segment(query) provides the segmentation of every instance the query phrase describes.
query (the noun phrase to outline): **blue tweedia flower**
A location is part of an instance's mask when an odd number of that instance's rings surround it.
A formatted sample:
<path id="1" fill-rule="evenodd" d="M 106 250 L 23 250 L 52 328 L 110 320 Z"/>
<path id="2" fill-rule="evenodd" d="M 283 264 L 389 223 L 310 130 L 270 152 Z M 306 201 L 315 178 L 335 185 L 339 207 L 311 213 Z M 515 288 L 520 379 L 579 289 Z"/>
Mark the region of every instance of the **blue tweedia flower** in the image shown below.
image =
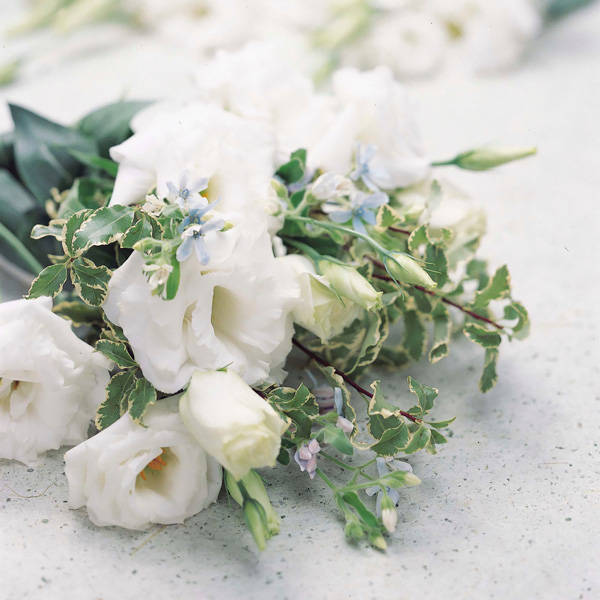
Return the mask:
<path id="1" fill-rule="evenodd" d="M 203 220 L 203 217 L 220 201 L 218 200 L 202 208 L 194 208 L 190 209 L 190 214 L 183 221 L 180 227 L 182 243 L 177 250 L 176 257 L 179 262 L 183 262 L 190 257 L 193 250 L 202 265 L 208 264 L 210 257 L 209 251 L 203 238 L 208 233 L 212 231 L 220 231 L 225 225 L 224 219 Z"/>
<path id="2" fill-rule="evenodd" d="M 357 146 L 355 157 L 356 165 L 355 169 L 350 173 L 349 178 L 353 181 L 361 180 L 368 189 L 374 192 L 378 192 L 379 188 L 372 177 L 377 175 L 377 171 L 370 166 L 370 163 L 376 154 L 376 147 L 371 144 L 363 146 L 360 142 Z"/>
<path id="3" fill-rule="evenodd" d="M 206 199 L 199 194 L 208 188 L 209 179 L 205 178 L 198 179 L 189 183 L 189 171 L 185 170 L 179 177 L 179 184 L 177 185 L 170 181 L 166 183 L 168 191 L 167 199 L 171 202 L 176 203 L 182 207 L 187 205 L 194 208 L 201 207 L 205 207 L 207 203 Z"/>
<path id="4" fill-rule="evenodd" d="M 371 225 L 376 225 L 377 208 L 389 202 L 389 197 L 384 192 L 377 192 L 369 195 L 359 191 L 355 191 L 352 196 L 349 202 L 344 200 L 336 202 L 332 201 L 326 202 L 322 208 L 324 212 L 328 214 L 330 220 L 336 223 L 343 224 L 351 221 L 354 229 L 363 234 L 367 234 L 365 223 Z"/>
<path id="5" fill-rule="evenodd" d="M 383 492 L 379 486 L 374 486 L 365 490 L 366 494 L 370 496 L 377 494 L 376 509 L 376 513 L 379 518 L 382 513 L 381 508 L 381 504 L 383 496 Z M 382 477 L 388 473 L 388 469 L 384 458 L 378 457 L 376 461 L 379 477 Z M 387 494 L 394 504 L 395 505 L 399 504 L 400 496 L 398 491 L 386 486 L 386 490 Z M 401 465 L 406 465 L 406 468 L 399 468 L 394 470 L 413 470 L 408 463 L 404 463 L 400 461 L 392 461 L 395 463 L 401 463 Z"/>

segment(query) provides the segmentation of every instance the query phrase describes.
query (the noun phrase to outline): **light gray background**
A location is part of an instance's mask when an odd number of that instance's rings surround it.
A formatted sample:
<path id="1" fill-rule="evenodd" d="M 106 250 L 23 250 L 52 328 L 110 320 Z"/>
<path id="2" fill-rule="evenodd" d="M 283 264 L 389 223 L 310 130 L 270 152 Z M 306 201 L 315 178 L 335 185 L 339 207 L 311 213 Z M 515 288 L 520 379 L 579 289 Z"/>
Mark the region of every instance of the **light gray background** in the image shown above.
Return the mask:
<path id="1" fill-rule="evenodd" d="M 393 376 L 382 373 L 385 389 L 407 404 L 406 375 L 441 388 L 438 416 L 458 415 L 450 442 L 437 456 L 419 455 L 410 460 L 423 485 L 403 493 L 398 530 L 386 554 L 344 542 L 343 529 L 325 485 L 282 467 L 269 474 L 273 503 L 283 517 L 282 531 L 262 554 L 255 550 L 239 510 L 230 510 L 225 499 L 182 525 L 137 532 L 93 527 L 83 511 L 69 511 L 61 452 L 53 452 L 43 466 L 32 471 L 21 465 L 0 460 L 0 597 L 5 598 L 287 598 L 408 598 L 592 599 L 600 597 L 600 464 L 598 442 L 600 438 L 599 353 L 597 305 L 599 299 L 600 105 L 600 5 L 581 12 L 545 33 L 522 70 L 492 80 L 423 82 L 414 86 L 424 138 L 436 159 L 484 142 L 506 142 L 540 146 L 539 157 L 487 174 L 451 174 L 486 204 L 490 232 L 481 251 L 496 266 L 508 262 L 517 296 L 529 307 L 534 325 L 530 339 L 502 347 L 499 385 L 484 398 L 475 391 L 483 354 L 465 340 L 456 340 L 449 358 L 432 368 L 424 362 Z M 95 72 L 77 65 L 6 90 L 0 97 L 20 101 L 59 119 L 70 120 L 108 98 L 110 91 L 76 88 L 80 78 Z M 110 63 L 94 59 L 97 68 L 107 73 Z M 107 84 L 115 94 L 117 82 Z"/>

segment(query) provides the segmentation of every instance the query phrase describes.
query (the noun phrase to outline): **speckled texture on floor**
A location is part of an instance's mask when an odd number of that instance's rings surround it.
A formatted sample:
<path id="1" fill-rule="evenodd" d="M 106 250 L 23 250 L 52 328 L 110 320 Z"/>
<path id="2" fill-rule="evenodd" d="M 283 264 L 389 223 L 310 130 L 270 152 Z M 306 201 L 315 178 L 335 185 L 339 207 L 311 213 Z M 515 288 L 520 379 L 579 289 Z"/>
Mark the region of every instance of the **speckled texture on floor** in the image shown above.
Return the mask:
<path id="1" fill-rule="evenodd" d="M 444 87 L 440 82 L 415 85 L 424 137 L 439 159 L 480 142 L 499 141 L 540 145 L 539 157 L 487 175 L 452 174 L 487 203 L 491 229 L 482 251 L 496 265 L 509 262 L 517 297 L 524 301 L 534 320 L 530 340 L 502 348 L 499 385 L 483 398 L 475 389 L 483 354 L 465 340 L 456 340 L 449 358 L 434 367 L 422 363 L 394 376 L 381 372 L 385 389 L 407 401 L 406 374 L 442 389 L 437 416 L 458 415 L 450 442 L 437 456 L 418 455 L 410 460 L 423 486 L 403 492 L 398 529 L 386 554 L 345 544 L 343 530 L 325 485 L 282 467 L 269 474 L 273 503 L 282 516 L 282 531 L 262 554 L 255 550 L 238 509 L 229 509 L 226 498 L 181 526 L 155 528 L 143 533 L 92 526 L 83 511 L 69 511 L 61 453 L 53 452 L 43 466 L 33 469 L 0 460 L 0 598 L 199 598 L 290 599 L 311 598 L 410 599 L 414 598 L 592 600 L 600 597 L 600 371 L 597 306 L 600 253 L 596 244 L 600 223 L 600 6 L 594 6 L 548 32 L 524 69 L 505 77 Z"/>

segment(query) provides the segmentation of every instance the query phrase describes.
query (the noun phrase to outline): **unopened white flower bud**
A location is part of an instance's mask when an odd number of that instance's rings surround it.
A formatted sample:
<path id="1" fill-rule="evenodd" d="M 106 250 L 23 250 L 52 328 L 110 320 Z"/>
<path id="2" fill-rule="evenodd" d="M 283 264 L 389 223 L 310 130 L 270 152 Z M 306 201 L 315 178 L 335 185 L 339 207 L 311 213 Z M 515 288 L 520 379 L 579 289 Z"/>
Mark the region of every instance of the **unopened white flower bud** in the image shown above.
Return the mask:
<path id="1" fill-rule="evenodd" d="M 355 268 L 327 261 L 319 261 L 319 267 L 321 272 L 334 289 L 342 296 L 350 300 L 368 311 L 380 305 L 382 292 L 376 291 L 366 278 L 361 275 Z"/>
<path id="2" fill-rule="evenodd" d="M 406 255 L 399 253 L 392 253 L 392 259 L 388 260 L 387 266 L 390 272 L 398 281 L 415 285 L 420 285 L 428 289 L 434 289 L 437 285 L 424 269 L 413 259 Z"/>
<path id="3" fill-rule="evenodd" d="M 398 518 L 396 508 L 393 501 L 387 493 L 385 493 L 382 498 L 381 503 L 381 516 L 383 524 L 387 531 L 392 532 L 395 530 Z"/>
<path id="4" fill-rule="evenodd" d="M 468 170 L 481 171 L 491 169 L 513 161 L 519 160 L 536 154 L 537 148 L 499 147 L 495 148 L 484 148 L 478 149 L 461 154 L 453 161 L 458 167 Z"/>

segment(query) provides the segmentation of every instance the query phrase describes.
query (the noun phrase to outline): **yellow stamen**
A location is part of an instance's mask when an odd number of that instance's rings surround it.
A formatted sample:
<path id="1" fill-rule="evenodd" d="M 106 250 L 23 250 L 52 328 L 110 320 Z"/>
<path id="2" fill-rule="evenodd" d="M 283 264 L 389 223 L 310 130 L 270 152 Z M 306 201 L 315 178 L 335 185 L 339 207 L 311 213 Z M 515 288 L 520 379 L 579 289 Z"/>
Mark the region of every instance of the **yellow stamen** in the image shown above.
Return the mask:
<path id="1" fill-rule="evenodd" d="M 157 457 L 150 461 L 146 466 L 139 474 L 141 478 L 145 481 L 147 481 L 147 478 L 145 474 L 145 468 L 149 468 L 153 470 L 160 471 L 167 465 L 166 461 L 161 457 L 164 452 L 164 449 L 161 449 L 161 454 Z"/>

